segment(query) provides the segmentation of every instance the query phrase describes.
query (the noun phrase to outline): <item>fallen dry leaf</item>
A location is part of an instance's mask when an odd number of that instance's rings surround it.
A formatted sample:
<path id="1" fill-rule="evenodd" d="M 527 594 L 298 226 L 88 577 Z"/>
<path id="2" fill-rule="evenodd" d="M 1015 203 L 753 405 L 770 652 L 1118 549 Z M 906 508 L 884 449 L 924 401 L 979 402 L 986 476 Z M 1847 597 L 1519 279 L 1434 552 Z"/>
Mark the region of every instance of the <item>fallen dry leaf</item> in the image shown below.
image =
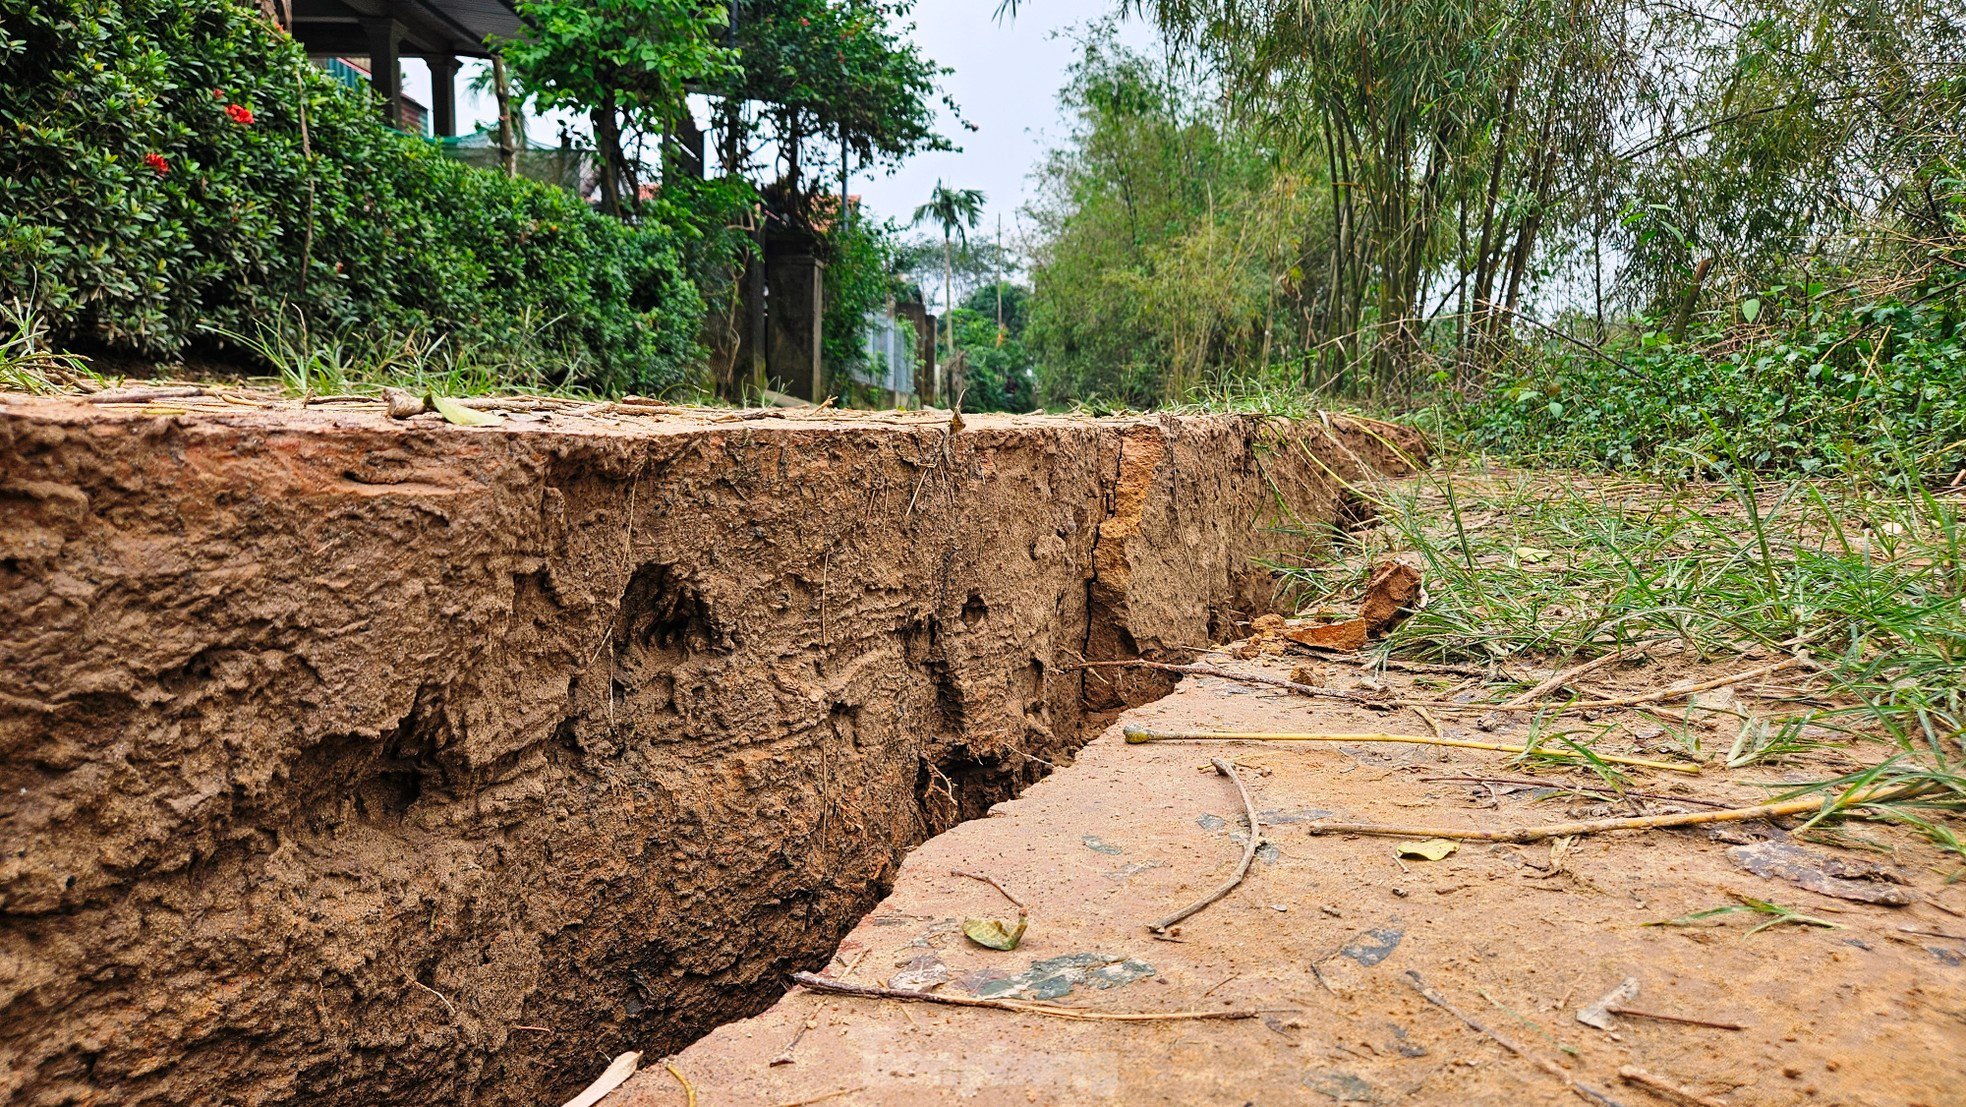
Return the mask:
<path id="1" fill-rule="evenodd" d="M 978 945 L 993 949 L 1007 951 L 1016 949 L 1028 926 L 1028 919 L 1020 914 L 1014 927 L 1009 927 L 999 920 L 971 918 L 963 922 L 963 934 Z"/>

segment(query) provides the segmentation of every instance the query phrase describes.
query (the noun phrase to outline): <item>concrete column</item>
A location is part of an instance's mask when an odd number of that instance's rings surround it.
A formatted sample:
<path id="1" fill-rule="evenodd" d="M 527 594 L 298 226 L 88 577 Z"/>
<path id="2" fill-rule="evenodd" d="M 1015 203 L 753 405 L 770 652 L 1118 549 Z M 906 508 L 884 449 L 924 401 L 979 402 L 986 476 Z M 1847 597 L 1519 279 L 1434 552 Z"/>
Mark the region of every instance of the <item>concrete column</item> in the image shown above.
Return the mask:
<path id="1" fill-rule="evenodd" d="M 385 123 L 394 128 L 401 129 L 402 90 L 399 47 L 404 31 L 401 24 L 391 19 L 366 19 L 362 21 L 369 41 L 369 62 L 372 88 L 382 101 Z"/>
<path id="2" fill-rule="evenodd" d="M 426 59 L 431 74 L 432 90 L 431 116 L 433 136 L 440 138 L 452 137 L 457 134 L 456 115 L 456 79 L 460 64 L 456 57 L 449 55 L 438 55 Z"/>
<path id="3" fill-rule="evenodd" d="M 769 236 L 766 257 L 768 291 L 766 360 L 768 373 L 775 386 L 794 396 L 817 403 L 825 395 L 822 349 L 823 325 L 823 264 L 813 254 L 809 243 L 798 242 L 789 236 Z"/>

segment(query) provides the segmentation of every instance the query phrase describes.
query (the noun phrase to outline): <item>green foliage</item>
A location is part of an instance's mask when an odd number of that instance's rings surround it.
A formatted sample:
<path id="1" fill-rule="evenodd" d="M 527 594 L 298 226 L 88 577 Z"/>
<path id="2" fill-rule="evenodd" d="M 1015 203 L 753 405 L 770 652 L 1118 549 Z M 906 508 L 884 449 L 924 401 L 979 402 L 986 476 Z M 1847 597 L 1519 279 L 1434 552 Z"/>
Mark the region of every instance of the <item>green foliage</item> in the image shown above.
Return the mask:
<path id="1" fill-rule="evenodd" d="M 1453 413 L 1470 445 L 1535 463 L 1703 474 L 1743 469 L 1814 475 L 1889 470 L 1907 463 L 1922 472 L 1948 476 L 1966 464 L 1966 306 L 1956 292 L 1950 300 L 1841 305 L 1819 291 L 1781 289 L 1755 300 L 1758 318 L 1787 323 L 1779 329 L 1742 325 L 1677 342 L 1657 328 L 1623 333 L 1601 355 L 1550 342 L 1509 362 L 1479 400 Z"/>
<path id="2" fill-rule="evenodd" d="M 1928 250 L 1961 240 L 1941 198 L 1966 138 L 1966 87 L 1949 61 L 1966 49 L 1966 26 L 1954 8 L 1897 0 L 1838 5 L 1818 0 L 1727 0 L 1717 5 L 1637 5 L 1604 0 L 1146 0 L 1131 7 L 1154 18 L 1174 46 L 1166 64 L 1130 55 L 1096 33 L 1061 97 L 1080 123 L 1047 165 L 1033 280 L 1038 293 L 1032 332 L 1048 400 L 1175 404 L 1228 378 L 1295 376 L 1304 387 L 1388 403 L 1412 397 L 1444 361 L 1455 384 L 1476 386 L 1491 368 L 1534 373 L 1513 355 L 1545 338 L 1528 316 L 1569 313 L 1615 331 L 1632 312 L 1678 321 L 1719 297 L 1731 302 L 1820 266 L 1882 303 L 1922 280 Z"/>
<path id="3" fill-rule="evenodd" d="M 716 42 L 726 21 L 723 5 L 702 0 L 520 0 L 517 6 L 529 32 L 501 46 L 501 52 L 541 108 L 582 110 L 607 102 L 622 111 L 658 124 L 675 121 L 685 110 L 685 82 L 720 79 L 735 71 L 735 53 Z"/>
<path id="4" fill-rule="evenodd" d="M 243 352 L 235 339 L 287 327 L 297 317 L 316 333 L 422 334 L 549 368 L 553 379 L 603 388 L 653 390 L 675 385 L 693 358 L 700 302 L 682 267 L 685 236 L 654 221 L 640 229 L 599 217 L 565 191 L 466 167 L 443 157 L 434 146 L 387 131 L 368 97 L 352 94 L 308 62 L 300 47 L 250 9 L 230 0 L 0 0 L 0 285 L 21 294 L 60 342 L 164 359 L 213 345 Z"/>
<path id="5" fill-rule="evenodd" d="M 898 291 L 893 273 L 899 233 L 892 223 L 870 221 L 857 213 L 831 229 L 822 243 L 826 252 L 822 351 L 827 379 L 838 389 L 854 371 L 869 369 L 863 341 L 867 317 L 883 309 L 888 299 Z"/>
<path id="6" fill-rule="evenodd" d="M 637 167 L 628 155 L 623 132 L 660 133 L 688 115 L 685 82 L 715 79 L 733 70 L 734 54 L 714 41 L 725 20 L 723 7 L 712 0 L 521 0 L 517 8 L 529 32 L 500 46 L 527 94 L 544 109 L 588 109 L 601 159 L 600 190 L 603 210 L 612 215 L 640 214 L 642 206 Z"/>
<path id="7" fill-rule="evenodd" d="M 1117 45 L 1108 27 L 1089 38 L 1062 96 L 1079 121 L 1068 145 L 1053 154 L 1041 172 L 1044 198 L 1034 211 L 1038 224 L 1029 343 L 1039 360 L 1040 392 L 1047 405 L 1092 401 L 1138 407 L 1181 402 L 1210 377 L 1257 376 L 1269 365 L 1301 361 L 1313 340 L 1303 313 L 1319 297 L 1304 255 L 1329 235 L 1326 193 L 1314 171 L 1265 147 L 1254 130 L 1233 125 L 1206 84 L 1180 84 L 1157 63 Z"/>
<path id="8" fill-rule="evenodd" d="M 719 79 L 706 82 L 705 92 L 764 105 L 782 145 L 810 137 L 821 151 L 837 150 L 843 139 L 857 165 L 891 164 L 920 151 L 953 149 L 935 130 L 936 81 L 950 71 L 928 60 L 908 38 L 911 27 L 903 22 L 913 4 L 878 0 L 767 0 L 739 4 L 732 39 L 739 66 Z"/>
<path id="9" fill-rule="evenodd" d="M 963 409 L 971 411 L 1030 411 L 1036 408 L 1034 361 L 1012 324 L 1017 318 L 1009 308 L 1018 297 L 1006 297 L 1006 325 L 1000 332 L 993 312 L 994 298 L 989 305 L 978 304 L 987 290 L 979 290 L 969 303 L 979 306 L 958 308 L 952 315 L 954 342 L 967 367 Z"/>

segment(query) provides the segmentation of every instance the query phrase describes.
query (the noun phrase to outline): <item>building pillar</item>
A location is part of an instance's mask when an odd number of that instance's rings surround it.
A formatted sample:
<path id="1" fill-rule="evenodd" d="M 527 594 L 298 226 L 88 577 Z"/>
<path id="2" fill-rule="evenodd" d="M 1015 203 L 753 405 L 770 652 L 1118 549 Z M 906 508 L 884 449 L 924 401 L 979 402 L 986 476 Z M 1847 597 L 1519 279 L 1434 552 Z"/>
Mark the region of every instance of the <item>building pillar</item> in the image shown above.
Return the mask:
<path id="1" fill-rule="evenodd" d="M 399 46 L 404 32 L 402 25 L 391 19 L 366 19 L 362 21 L 369 41 L 369 64 L 372 88 L 381 99 L 385 122 L 392 128 L 401 130 L 402 100 Z"/>
<path id="2" fill-rule="evenodd" d="M 456 114 L 456 79 L 460 64 L 457 58 L 451 55 L 437 55 L 426 59 L 431 74 L 432 90 L 431 114 L 433 135 L 439 139 L 457 135 Z"/>
<path id="3" fill-rule="evenodd" d="M 766 368 L 774 386 L 793 396 L 817 403 L 826 396 L 822 352 L 823 324 L 823 264 L 813 253 L 811 240 L 801 235 L 769 235 L 766 252 L 766 280 L 768 288 Z"/>

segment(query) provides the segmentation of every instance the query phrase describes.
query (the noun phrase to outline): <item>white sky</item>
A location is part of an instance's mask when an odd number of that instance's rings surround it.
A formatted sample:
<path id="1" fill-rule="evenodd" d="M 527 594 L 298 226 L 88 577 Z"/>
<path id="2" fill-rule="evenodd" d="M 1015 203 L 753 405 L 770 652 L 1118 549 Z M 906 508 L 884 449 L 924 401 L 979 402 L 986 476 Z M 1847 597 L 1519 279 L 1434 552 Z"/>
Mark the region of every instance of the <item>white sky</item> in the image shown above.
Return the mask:
<path id="1" fill-rule="evenodd" d="M 1106 16 L 1113 0 L 1022 0 L 1016 18 L 995 20 L 996 0 L 920 0 L 911 17 L 916 26 L 912 37 L 928 57 L 955 70 L 943 83 L 977 131 L 965 131 L 944 113 L 942 132 L 962 147 L 961 151 L 918 155 L 889 176 L 856 173 L 849 186 L 875 214 L 904 222 L 941 179 L 951 187 L 982 189 L 986 195 L 986 213 L 978 233 L 992 237 L 1001 215 L 1006 239 L 1017 237 L 1018 210 L 1031 193 L 1027 177 L 1069 124 L 1057 114 L 1056 94 L 1079 48 L 1060 32 Z M 466 62 L 459 77 L 458 126 L 465 131 L 496 116 L 491 97 L 472 94 L 464 87 L 484 63 Z M 429 73 L 420 61 L 404 59 L 404 92 L 421 103 L 429 104 Z M 556 120 L 530 120 L 529 132 L 540 142 L 557 142 Z M 1126 27 L 1125 40 L 1143 48 L 1155 41 L 1150 31 L 1136 23 Z"/>

